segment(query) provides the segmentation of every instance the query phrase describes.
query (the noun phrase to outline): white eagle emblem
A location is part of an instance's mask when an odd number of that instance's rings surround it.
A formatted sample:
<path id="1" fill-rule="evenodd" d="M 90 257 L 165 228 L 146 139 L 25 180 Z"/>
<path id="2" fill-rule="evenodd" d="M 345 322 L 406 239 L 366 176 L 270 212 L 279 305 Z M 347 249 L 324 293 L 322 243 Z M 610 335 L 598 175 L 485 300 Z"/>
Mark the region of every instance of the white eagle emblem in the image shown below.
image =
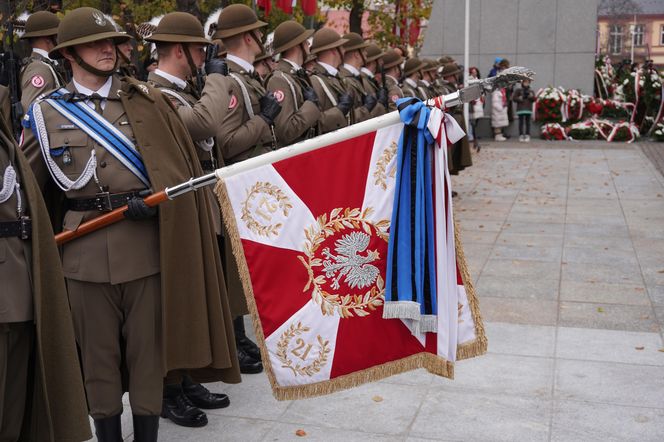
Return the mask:
<path id="1" fill-rule="evenodd" d="M 103 26 L 107 24 L 106 18 L 104 16 L 101 12 L 96 11 L 92 13 L 95 23 L 99 26 Z"/>
<path id="2" fill-rule="evenodd" d="M 333 255 L 327 247 L 322 252 L 327 259 L 323 261 L 323 266 L 327 278 L 332 278 L 332 288 L 336 290 L 340 288 L 339 281 L 345 276 L 345 282 L 352 288 L 364 288 L 373 284 L 380 273 L 378 268 L 370 263 L 379 258 L 379 252 L 375 250 L 368 250 L 365 256 L 358 255 L 369 247 L 370 236 L 365 233 L 355 231 L 343 236 L 343 237 L 335 242 L 335 250 L 338 255 Z"/>

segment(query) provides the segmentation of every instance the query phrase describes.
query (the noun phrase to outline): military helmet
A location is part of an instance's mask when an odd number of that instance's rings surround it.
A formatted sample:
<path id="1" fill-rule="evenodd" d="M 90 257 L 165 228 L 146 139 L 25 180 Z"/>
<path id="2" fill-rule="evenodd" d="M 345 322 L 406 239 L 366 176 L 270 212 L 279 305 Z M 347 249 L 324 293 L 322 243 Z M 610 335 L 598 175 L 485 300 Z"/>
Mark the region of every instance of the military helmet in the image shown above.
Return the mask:
<path id="1" fill-rule="evenodd" d="M 58 27 L 60 23 L 60 19 L 53 13 L 46 11 L 39 11 L 29 16 L 25 25 L 25 33 L 20 37 L 23 39 L 38 37 L 48 37 L 57 35 L 58 31 Z"/>
<path id="2" fill-rule="evenodd" d="M 422 60 L 424 64 L 423 68 L 422 66 L 422 71 L 425 72 L 433 71 L 437 71 L 439 67 L 439 65 L 435 60 L 427 58 Z"/>
<path id="3" fill-rule="evenodd" d="M 330 28 L 322 28 L 315 33 L 313 37 L 313 41 L 309 51 L 313 54 L 317 54 L 323 51 L 340 47 L 345 44 L 348 40 L 342 37 L 334 30 Z"/>
<path id="4" fill-rule="evenodd" d="M 349 32 L 342 37 L 348 41 L 343 45 L 346 52 L 363 49 L 369 46 L 369 43 L 364 41 L 364 40 L 360 34 L 353 32 Z"/>
<path id="5" fill-rule="evenodd" d="M 155 30 L 146 40 L 152 42 L 185 43 L 195 43 L 208 44 L 211 42 L 205 38 L 204 30 L 202 25 L 196 17 L 188 13 L 182 12 L 172 12 L 165 15 L 160 21 Z"/>
<path id="6" fill-rule="evenodd" d="M 300 44 L 307 40 L 315 32 L 312 30 L 307 30 L 299 23 L 293 20 L 288 20 L 278 25 L 274 33 L 273 45 L 274 49 L 273 52 L 276 54 L 283 52 Z"/>
<path id="7" fill-rule="evenodd" d="M 255 64 L 262 61 L 267 60 L 272 58 L 272 56 L 271 54 L 264 51 L 259 54 L 259 55 L 255 57 L 254 61 L 254 65 Z"/>
<path id="8" fill-rule="evenodd" d="M 418 71 L 422 69 L 425 65 L 419 58 L 415 57 L 409 59 L 405 62 L 404 69 L 404 73 L 407 77 Z"/>
<path id="9" fill-rule="evenodd" d="M 372 43 L 367 46 L 366 51 L 366 61 L 367 63 L 372 62 L 380 58 L 384 53 L 377 45 Z"/>
<path id="10" fill-rule="evenodd" d="M 390 49 L 384 53 L 381 58 L 383 62 L 383 66 L 387 69 L 400 65 L 403 62 L 404 58 L 397 53 L 394 49 Z"/>
<path id="11" fill-rule="evenodd" d="M 111 22 L 106 18 L 102 12 L 94 8 L 88 7 L 80 7 L 67 14 L 62 20 L 59 26 L 57 37 L 58 45 L 53 48 L 49 53 L 50 57 L 55 59 L 62 58 L 61 49 L 78 45 L 102 40 L 111 39 L 117 44 L 129 40 L 130 36 L 123 32 L 117 32 Z"/>
<path id="12" fill-rule="evenodd" d="M 445 55 L 443 55 L 438 59 L 439 63 L 443 65 L 445 64 L 454 62 L 454 60 L 452 57 Z"/>
<path id="13" fill-rule="evenodd" d="M 232 4 L 222 10 L 219 16 L 216 30 L 212 37 L 214 39 L 223 39 L 261 28 L 267 26 L 265 22 L 258 20 L 255 12 L 249 7 L 243 4 Z"/>
<path id="14" fill-rule="evenodd" d="M 443 68 L 441 74 L 444 77 L 461 73 L 462 71 L 455 62 L 444 63 Z"/>

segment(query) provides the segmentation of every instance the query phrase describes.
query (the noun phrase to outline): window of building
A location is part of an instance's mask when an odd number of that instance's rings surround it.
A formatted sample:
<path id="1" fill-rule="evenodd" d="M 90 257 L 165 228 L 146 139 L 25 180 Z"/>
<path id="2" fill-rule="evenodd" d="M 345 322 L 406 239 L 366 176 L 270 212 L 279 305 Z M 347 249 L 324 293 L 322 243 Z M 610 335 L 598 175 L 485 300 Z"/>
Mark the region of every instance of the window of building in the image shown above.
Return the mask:
<path id="1" fill-rule="evenodd" d="M 634 45 L 637 46 L 644 46 L 645 25 L 641 24 L 638 24 L 634 26 L 634 36 L 633 34 L 634 41 Z"/>
<path id="2" fill-rule="evenodd" d="M 619 54 L 622 52 L 623 38 L 623 29 L 621 25 L 614 24 L 610 26 L 609 43 L 609 50 L 611 54 Z"/>
<path id="3" fill-rule="evenodd" d="M 660 45 L 663 45 L 664 47 L 664 25 L 661 26 L 660 35 Z"/>

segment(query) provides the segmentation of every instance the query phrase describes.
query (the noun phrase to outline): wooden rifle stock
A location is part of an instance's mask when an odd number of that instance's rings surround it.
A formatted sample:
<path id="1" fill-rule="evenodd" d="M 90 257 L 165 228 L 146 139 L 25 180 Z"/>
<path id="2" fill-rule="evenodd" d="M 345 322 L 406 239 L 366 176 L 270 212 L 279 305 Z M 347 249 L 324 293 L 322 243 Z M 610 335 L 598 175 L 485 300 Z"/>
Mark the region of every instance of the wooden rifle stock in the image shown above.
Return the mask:
<path id="1" fill-rule="evenodd" d="M 69 231 L 63 231 L 55 236 L 56 244 L 61 245 L 77 238 L 115 223 L 124 219 L 124 213 L 127 209 L 126 205 L 105 214 L 83 223 L 78 226 L 75 230 Z M 163 190 L 144 198 L 144 202 L 150 207 L 154 207 L 169 199 L 165 190 Z"/>

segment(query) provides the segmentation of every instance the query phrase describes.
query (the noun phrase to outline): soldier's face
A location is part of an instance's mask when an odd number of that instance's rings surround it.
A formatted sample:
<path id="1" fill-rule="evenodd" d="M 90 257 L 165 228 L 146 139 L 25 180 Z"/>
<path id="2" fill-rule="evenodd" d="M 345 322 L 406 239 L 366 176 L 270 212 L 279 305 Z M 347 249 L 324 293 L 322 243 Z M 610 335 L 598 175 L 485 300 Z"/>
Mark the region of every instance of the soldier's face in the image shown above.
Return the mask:
<path id="1" fill-rule="evenodd" d="M 116 48 L 114 42 L 109 39 L 108 39 L 82 44 L 75 47 L 77 53 L 84 62 L 96 69 L 103 71 L 108 71 L 114 69 L 116 62 Z"/>
<path id="2" fill-rule="evenodd" d="M 131 55 L 133 47 L 132 46 L 131 42 L 130 43 L 129 41 L 118 44 L 118 49 L 127 59 L 131 59 Z"/>
<path id="3" fill-rule="evenodd" d="M 201 68 L 205 60 L 206 45 L 197 43 L 188 45 L 193 61 L 196 67 Z"/>

